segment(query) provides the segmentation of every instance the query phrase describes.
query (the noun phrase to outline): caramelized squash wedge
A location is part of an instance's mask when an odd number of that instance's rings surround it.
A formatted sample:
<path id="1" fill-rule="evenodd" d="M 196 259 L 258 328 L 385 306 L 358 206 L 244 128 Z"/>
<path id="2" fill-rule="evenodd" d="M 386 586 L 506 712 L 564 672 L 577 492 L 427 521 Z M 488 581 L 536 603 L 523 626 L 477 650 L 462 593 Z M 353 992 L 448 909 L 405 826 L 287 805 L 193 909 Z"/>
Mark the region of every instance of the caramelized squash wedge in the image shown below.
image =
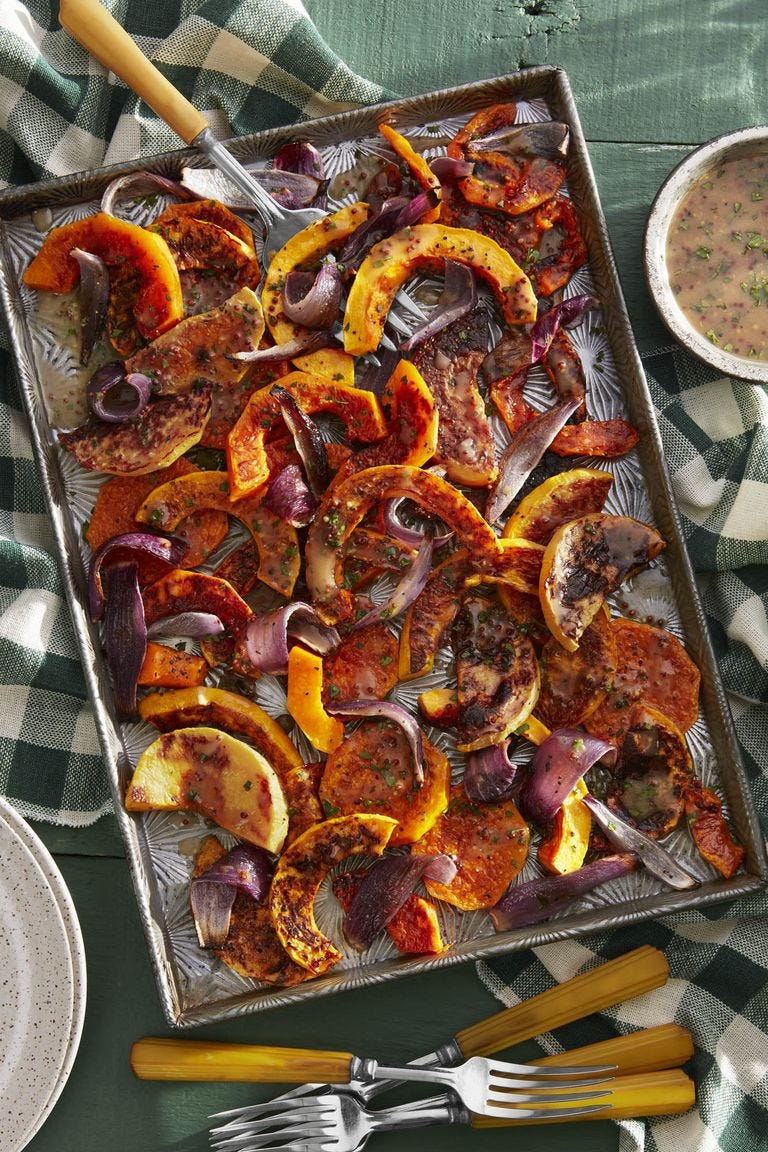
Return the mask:
<path id="1" fill-rule="evenodd" d="M 232 357 L 233 351 L 246 351 L 258 348 L 265 327 L 259 299 L 249 287 L 243 287 L 220 306 L 180 321 L 176 326 L 136 353 L 126 361 L 126 372 L 141 372 L 153 380 L 153 391 L 158 394 L 181 394 L 203 381 L 213 381 L 219 389 L 230 389 L 239 383 L 249 370 L 249 363 Z"/>
<path id="2" fill-rule="evenodd" d="M 593 513 L 570 522 L 557 530 L 546 547 L 542 563 L 539 591 L 544 616 L 551 633 L 564 648 L 575 652 L 585 629 L 598 612 L 605 599 L 627 579 L 649 563 L 666 545 L 655 529 L 630 517 Z"/>
<path id="3" fill-rule="evenodd" d="M 444 853 L 453 855 L 459 870 L 449 886 L 429 879 L 424 881 L 429 895 L 467 911 L 494 906 L 524 866 L 528 855 L 529 827 L 510 800 L 480 805 L 468 800 L 462 786 L 452 788 L 448 808 L 418 844 L 417 851 L 427 853 Z"/>
<path id="4" fill-rule="evenodd" d="M 409 607 L 405 615 L 399 643 L 398 673 L 401 680 L 414 679 L 428 674 L 433 669 L 435 657 L 458 613 L 461 605 L 461 596 L 465 580 L 469 572 L 469 557 L 465 549 L 446 559 L 432 571 L 422 591 Z"/>
<path id="5" fill-rule="evenodd" d="M 585 722 L 604 701 L 613 684 L 617 666 L 617 648 L 615 634 L 605 613 L 598 611 L 591 624 L 583 631 L 577 651 L 566 650 L 553 636 L 545 643 L 539 656 L 541 675 L 541 689 L 535 710 L 538 717 L 551 728 L 574 727 Z"/>
<path id="6" fill-rule="evenodd" d="M 443 938 L 435 906 L 431 901 L 414 892 L 409 896 L 404 904 L 386 925 L 386 931 L 399 952 L 406 954 L 436 954 L 446 950 L 447 946 Z M 365 869 L 356 869 L 355 871 L 342 873 L 333 879 L 332 891 L 344 910 L 348 911 L 365 875 Z"/>
<path id="7" fill-rule="evenodd" d="M 143 811 L 151 809 L 198 811 L 239 838 L 276 853 L 282 848 L 288 828 L 288 815 L 283 792 L 277 774 L 263 756 L 241 741 L 217 729 L 202 727 L 180 728 L 160 736 L 139 758 L 125 797 L 127 811 Z"/>
<path id="8" fill-rule="evenodd" d="M 343 420 L 349 440 L 367 443 L 379 440 L 386 434 L 386 428 L 378 400 L 371 392 L 328 380 L 316 374 L 297 371 L 280 378 L 277 383 L 291 395 L 307 415 L 324 412 L 333 414 Z M 269 468 L 265 447 L 265 438 L 272 429 L 281 426 L 280 406 L 271 392 L 271 384 L 252 394 L 228 437 L 227 453 L 232 499 L 238 500 L 251 493 L 268 479 Z"/>
<path id="9" fill-rule="evenodd" d="M 387 434 L 383 438 L 351 455 L 339 468 L 336 479 L 340 481 L 352 474 L 372 467 L 390 464 L 418 466 L 424 465 L 434 456 L 437 444 L 439 423 L 438 412 L 431 393 L 416 366 L 406 359 L 397 364 L 382 393 L 381 404 L 387 416 Z"/>
<path id="10" fill-rule="evenodd" d="M 413 772 L 413 757 L 406 737 L 401 728 L 387 721 L 368 720 L 363 723 L 328 757 L 320 786 L 320 798 L 326 812 L 334 815 L 371 811 L 395 818 L 398 824 L 389 840 L 389 847 L 412 843 L 421 838 L 447 806 L 450 783 L 450 766 L 445 756 L 424 737 L 424 782 L 420 787 Z"/>
<path id="11" fill-rule="evenodd" d="M 722 803 L 717 795 L 696 780 L 685 791 L 685 814 L 689 830 L 700 856 L 727 878 L 733 876 L 745 858 L 745 849 L 735 842 L 722 813 Z"/>
<path id="12" fill-rule="evenodd" d="M 380 133 L 387 141 L 396 153 L 406 164 L 411 174 L 422 189 L 433 193 L 439 198 L 441 191 L 441 185 L 439 179 L 431 169 L 426 159 L 414 150 L 408 139 L 389 124 L 381 123 L 378 127 Z M 440 207 L 439 203 L 421 218 L 422 223 L 432 223 L 440 218 Z"/>
<path id="13" fill-rule="evenodd" d="M 331 941 L 319 931 L 314 916 L 314 903 L 319 887 L 334 864 L 351 855 L 362 854 L 377 856 L 384 850 L 397 823 L 394 819 L 382 815 L 357 813 L 327 820 L 310 828 L 295 840 L 283 853 L 278 862 L 270 893 L 270 910 L 279 939 L 293 961 L 316 975 L 320 975 L 339 961 L 343 955 Z"/>
<path id="14" fill-rule="evenodd" d="M 236 733 L 246 738 L 266 759 L 282 778 L 303 764 L 296 748 L 281 726 L 253 701 L 242 695 L 214 687 L 201 687 L 191 689 L 150 694 L 139 701 L 138 710 L 142 719 L 165 732 L 175 729 L 197 725 L 219 728 L 230 733 Z"/>
<path id="15" fill-rule="evenodd" d="M 181 219 L 189 218 L 214 224 L 237 237 L 248 250 L 252 257 L 256 255 L 253 243 L 253 234 L 248 224 L 222 203 L 214 199 L 177 202 L 168 205 L 153 222 L 154 227 L 162 225 L 171 226 L 177 224 Z"/>
<path id="16" fill-rule="evenodd" d="M 144 614 L 148 625 L 167 616 L 189 611 L 202 611 L 217 615 L 232 635 L 237 635 L 247 623 L 252 614 L 249 606 L 227 582 L 217 577 L 191 570 L 173 569 L 143 590 Z"/>
<path id="17" fill-rule="evenodd" d="M 692 760 L 681 732 L 664 714 L 643 704 L 636 704 L 630 709 L 629 723 L 609 792 L 609 804 L 614 805 L 645 833 L 653 837 L 663 837 L 677 827 L 685 811 L 685 797 L 694 780 Z"/>
<path id="18" fill-rule="evenodd" d="M 538 698 L 540 681 L 538 661 L 531 640 L 518 629 L 496 598 L 474 594 L 465 596 L 456 623 L 456 665 L 458 700 L 457 748 L 461 751 L 468 752 L 500 743 L 527 720 Z"/>
<path id="19" fill-rule="evenodd" d="M 283 292 L 286 276 L 293 270 L 310 270 L 318 266 L 325 256 L 343 244 L 356 228 L 367 220 L 370 212 L 369 205 L 362 203 L 355 203 L 312 223 L 293 237 L 275 254 L 268 269 L 262 294 L 262 303 L 267 327 L 277 346 L 306 334 L 308 330 L 288 320 L 283 311 Z M 338 348 L 328 348 L 295 358 L 294 362 L 299 369 L 350 386 L 354 385 L 354 359 Z"/>
<path id="20" fill-rule="evenodd" d="M 59 433 L 59 440 L 84 469 L 120 475 L 142 475 L 169 466 L 199 441 L 210 416 L 211 406 L 211 386 L 206 385 L 181 396 L 166 397 L 149 403 L 135 420 L 114 424 L 92 420 L 71 431 Z"/>
<path id="21" fill-rule="evenodd" d="M 224 472 L 198 471 L 171 480 L 150 492 L 136 513 L 137 521 L 171 532 L 187 516 L 213 510 L 227 513 L 240 521 L 250 532 L 260 558 L 256 577 L 282 595 L 290 596 L 297 580 L 301 561 L 298 538 L 295 528 L 262 505 L 265 488 L 258 489 L 250 496 L 232 505 L 228 477 Z"/>
<path id="22" fill-rule="evenodd" d="M 459 539 L 468 550 L 472 567 L 481 570 L 491 568 L 503 550 L 492 530 L 471 502 L 451 485 L 434 474 L 408 466 L 391 465 L 367 469 L 331 486 L 321 503 L 309 530 L 305 553 L 307 586 L 319 613 L 330 623 L 349 618 L 353 612 L 354 599 L 349 592 L 340 587 L 342 553 L 351 534 L 365 515 L 376 504 L 390 497 L 403 496 L 412 499 L 454 529 Z"/>
<path id="23" fill-rule="evenodd" d="M 587 786 L 581 778 L 566 798 L 564 803 L 556 814 L 551 826 L 539 844 L 537 855 L 539 862 L 544 870 L 553 875 L 564 875 L 577 870 L 582 866 L 589 846 L 591 827 L 591 813 L 582 800 L 587 793 Z"/>
<path id="24" fill-rule="evenodd" d="M 535 488 L 519 502 L 504 528 L 503 534 L 504 538 L 520 538 L 546 545 L 556 530 L 564 524 L 587 514 L 601 511 L 613 483 L 613 478 L 610 473 L 595 469 L 579 468 L 556 474 Z"/>
<path id="25" fill-rule="evenodd" d="M 137 287 L 131 310 L 138 330 L 145 339 L 152 340 L 175 325 L 184 315 L 182 292 L 178 270 L 169 247 L 161 237 L 152 232 L 105 213 L 98 213 L 51 230 L 38 253 L 24 272 L 24 282 L 30 288 L 57 293 L 69 292 L 79 283 L 79 264 L 70 254 L 73 248 L 80 248 L 100 257 L 111 268 L 128 266 L 137 273 L 133 281 Z"/>
<path id="26" fill-rule="evenodd" d="M 403 283 L 420 268 L 429 267 L 448 259 L 470 266 L 477 275 L 488 282 L 498 300 L 505 322 L 514 326 L 529 323 L 536 319 L 537 302 L 527 276 L 504 250 L 495 241 L 469 230 L 451 228 L 437 224 L 417 224 L 393 234 L 374 245 L 360 267 L 349 293 L 344 318 L 344 347 L 347 352 L 358 356 L 375 350 L 380 342 L 385 322 L 396 293 Z"/>
<path id="27" fill-rule="evenodd" d="M 320 656 L 295 644 L 289 651 L 287 685 L 287 704 L 289 712 L 311 744 L 321 752 L 331 752 L 340 746 L 344 737 L 344 727 L 342 722 L 325 711 L 323 704 L 323 662 Z"/>

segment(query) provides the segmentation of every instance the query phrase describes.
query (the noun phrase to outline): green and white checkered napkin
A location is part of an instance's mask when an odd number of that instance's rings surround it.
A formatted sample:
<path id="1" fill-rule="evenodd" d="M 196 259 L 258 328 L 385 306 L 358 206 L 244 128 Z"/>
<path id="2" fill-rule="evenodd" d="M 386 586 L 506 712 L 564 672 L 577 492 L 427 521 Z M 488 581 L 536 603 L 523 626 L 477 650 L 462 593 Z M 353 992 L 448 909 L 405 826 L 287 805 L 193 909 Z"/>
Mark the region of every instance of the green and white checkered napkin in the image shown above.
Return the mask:
<path id="1" fill-rule="evenodd" d="M 481 976 L 502 1001 L 516 1002 L 596 961 L 648 941 L 666 950 L 674 976 L 667 987 L 631 1004 L 541 1039 L 546 1048 L 569 1047 L 672 1018 L 692 1029 L 698 1046 L 694 1068 L 700 1107 L 686 1117 L 622 1125 L 622 1152 L 747 1152 L 768 1147 L 768 970 L 768 904 L 755 897 L 723 912 L 690 913 L 664 921 L 546 947 L 479 966 Z M 757 803 L 768 831 L 768 398 L 763 390 L 717 377 L 678 352 L 664 352 L 648 359 L 652 392 L 692 555 Z M 0 376 L 3 386 L 0 428 L 0 789 L 25 815 L 68 824 L 89 824 L 111 806 L 68 614 L 61 595 L 45 508 L 7 352 L 0 349 Z M 209 117 L 218 136 L 237 135 L 381 99 L 389 94 L 354 75 L 323 43 L 298 0 L 168 0 L 150 7 L 132 0 L 108 0 L 107 6 L 176 85 Z M 0 0 L 0 186 L 65 174 L 176 147 L 176 137 L 62 31 L 45 0 Z"/>

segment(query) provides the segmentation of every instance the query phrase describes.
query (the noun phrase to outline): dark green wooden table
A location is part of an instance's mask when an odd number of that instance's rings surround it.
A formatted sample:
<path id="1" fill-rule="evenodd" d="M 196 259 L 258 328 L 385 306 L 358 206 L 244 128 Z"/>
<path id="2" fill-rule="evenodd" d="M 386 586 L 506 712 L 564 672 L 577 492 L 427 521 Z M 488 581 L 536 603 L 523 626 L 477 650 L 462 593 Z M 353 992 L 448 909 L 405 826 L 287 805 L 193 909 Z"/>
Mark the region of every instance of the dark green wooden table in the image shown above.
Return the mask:
<path id="1" fill-rule="evenodd" d="M 670 169 L 696 144 L 729 129 L 768 121 L 764 80 L 768 41 L 765 0 L 470 0 L 381 0 L 369 4 L 338 0 L 306 0 L 312 17 L 330 45 L 359 73 L 407 95 L 510 72 L 532 64 L 556 64 L 567 69 L 582 119 L 640 352 L 669 342 L 644 290 L 641 262 L 642 229 L 653 195 Z M 34 1152 L 203 1152 L 209 1112 L 270 1096 L 273 1090 L 227 1085 L 156 1085 L 136 1082 L 127 1067 L 130 1043 L 145 1034 L 166 1034 L 120 842 L 113 821 L 105 819 L 91 829 L 71 830 L 41 826 L 37 829 L 58 860 L 79 912 L 87 951 L 89 985 L 87 1017 L 81 1047 L 70 1081 L 49 1121 L 29 1147 Z M 263 1043 L 340 1048 L 395 1059 L 430 1050 L 453 1031 L 499 1008 L 481 985 L 471 964 L 194 1031 L 194 1036 Z M 618 1131 L 612 1124 L 595 1122 L 509 1132 L 436 1129 L 380 1136 L 372 1147 L 387 1149 L 477 1150 L 525 1147 L 526 1151 L 614 1152 Z"/>

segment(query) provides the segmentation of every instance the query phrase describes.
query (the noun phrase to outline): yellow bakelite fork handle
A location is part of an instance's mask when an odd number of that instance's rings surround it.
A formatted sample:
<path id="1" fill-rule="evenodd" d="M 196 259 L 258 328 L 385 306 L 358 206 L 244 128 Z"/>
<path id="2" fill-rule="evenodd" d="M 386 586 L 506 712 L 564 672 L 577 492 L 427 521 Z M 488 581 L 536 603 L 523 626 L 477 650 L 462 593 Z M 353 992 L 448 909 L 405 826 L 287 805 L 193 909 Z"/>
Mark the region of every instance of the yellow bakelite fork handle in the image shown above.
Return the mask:
<path id="1" fill-rule="evenodd" d="M 277 1083 L 348 1083 L 352 1055 L 347 1053 L 285 1048 L 182 1039 L 146 1037 L 133 1044 L 130 1060 L 131 1066 L 137 1078 L 148 1080 Z"/>
<path id="2" fill-rule="evenodd" d="M 98 62 L 117 75 L 161 117 L 185 142 L 189 143 L 208 126 L 208 121 L 155 67 L 142 52 L 130 36 L 96 0 L 60 0 L 60 23 Z"/>
<path id="3" fill-rule="evenodd" d="M 566 1066 L 583 1064 L 596 1065 L 615 1065 L 617 1075 L 636 1074 L 674 1068 L 686 1062 L 693 1054 L 693 1044 L 690 1031 L 672 1023 L 640 1030 L 604 1041 L 569 1050 L 560 1054 L 541 1058 L 537 1057 L 530 1062 L 543 1065 Z"/>
<path id="4" fill-rule="evenodd" d="M 664 984 L 669 974 L 669 966 L 662 952 L 647 944 L 490 1017 L 457 1033 L 455 1038 L 464 1057 L 490 1054 L 639 995 Z"/>
<path id="5" fill-rule="evenodd" d="M 693 1082 L 680 1068 L 620 1077 L 612 1082 L 607 1096 L 579 1100 L 577 1107 L 593 1105 L 600 1106 L 600 1110 L 585 1115 L 558 1118 L 554 1108 L 551 1119 L 523 1120 L 502 1120 L 473 1116 L 471 1123 L 475 1128 L 518 1126 L 528 1123 L 544 1124 L 570 1122 L 577 1120 L 624 1119 L 679 1114 L 687 1111 L 695 1104 L 695 1087 Z M 595 1092 L 601 1091 L 596 1085 Z"/>

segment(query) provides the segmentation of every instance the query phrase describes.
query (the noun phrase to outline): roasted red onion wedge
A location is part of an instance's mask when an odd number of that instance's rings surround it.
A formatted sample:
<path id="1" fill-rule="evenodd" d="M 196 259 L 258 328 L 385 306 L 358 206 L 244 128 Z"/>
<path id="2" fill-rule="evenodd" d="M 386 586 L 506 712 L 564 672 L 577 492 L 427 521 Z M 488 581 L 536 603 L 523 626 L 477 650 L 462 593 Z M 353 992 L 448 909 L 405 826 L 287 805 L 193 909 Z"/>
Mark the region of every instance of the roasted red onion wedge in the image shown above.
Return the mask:
<path id="1" fill-rule="evenodd" d="M 390 855 L 378 859 L 364 874 L 364 878 L 352 901 L 343 923 L 343 934 L 348 944 L 359 952 L 367 949 L 378 934 L 403 906 L 414 891 L 422 878 L 426 876 L 442 884 L 450 884 L 456 874 L 457 866 L 448 855 Z"/>
<path id="2" fill-rule="evenodd" d="M 109 292 L 109 273 L 105 262 L 98 256 L 75 247 L 70 254 L 77 261 L 80 271 L 80 288 L 81 364 L 88 365 L 94 345 L 103 328 L 108 306 Z"/>
<path id="3" fill-rule="evenodd" d="M 531 340 L 531 364 L 535 364 L 545 356 L 558 330 L 573 324 L 586 312 L 598 306 L 599 302 L 594 296 L 582 294 L 564 300 L 538 318 L 529 328 Z"/>
<path id="4" fill-rule="evenodd" d="M 148 376 L 141 373 L 125 373 L 125 367 L 122 361 L 112 361 L 97 369 L 91 377 L 86 388 L 86 397 L 89 408 L 94 417 L 107 423 L 122 423 L 134 419 L 143 411 L 150 399 L 152 391 L 152 383 Z"/>
<path id="5" fill-rule="evenodd" d="M 318 505 L 318 500 L 311 492 L 305 481 L 303 472 L 298 464 L 293 463 L 285 466 L 270 483 L 263 504 L 283 520 L 295 527 L 306 527 L 311 521 Z"/>
<path id="6" fill-rule="evenodd" d="M 516 125 L 507 125 L 485 136 L 472 139 L 469 145 L 471 152 L 476 153 L 491 151 L 511 155 L 530 155 L 555 160 L 564 158 L 567 154 L 569 139 L 569 128 L 565 123 L 554 121 L 543 121 Z"/>
<path id="7" fill-rule="evenodd" d="M 103 574 L 111 563 L 121 560 L 132 559 L 138 563 L 144 555 L 160 568 L 158 575 L 162 575 L 163 567 L 168 571 L 178 566 L 188 548 L 187 542 L 177 537 L 161 536 L 146 532 L 133 532 L 116 536 L 107 541 L 93 556 L 89 572 L 88 600 L 91 619 L 95 621 L 101 618 L 104 607 L 105 594 L 102 586 Z"/>
<path id="8" fill-rule="evenodd" d="M 354 718 L 370 717 L 388 720 L 398 724 L 403 730 L 408 740 L 414 760 L 414 777 L 420 787 L 424 780 L 424 757 L 422 732 L 417 720 L 404 707 L 390 701 L 374 701 L 345 701 L 326 705 L 326 710 L 330 715 Z"/>
<path id="9" fill-rule="evenodd" d="M 225 631 L 224 625 L 219 617 L 211 613 L 199 611 L 189 611 L 161 618 L 157 620 L 149 626 L 147 635 L 149 639 L 176 637 L 186 637 L 192 639 L 199 639 L 207 636 L 218 635 Z"/>
<path id="10" fill-rule="evenodd" d="M 147 649 L 147 635 L 143 604 L 138 582 L 138 566 L 135 560 L 125 560 L 113 564 L 104 571 L 103 576 L 106 605 L 103 635 L 105 653 L 112 676 L 116 711 L 120 718 L 132 717 L 136 712 L 136 698 L 137 682 Z"/>
<path id="11" fill-rule="evenodd" d="M 287 208 L 301 208 L 312 204 L 324 186 L 324 182 L 313 176 L 284 170 L 249 167 L 249 175 L 278 203 Z M 257 212 L 253 202 L 231 181 L 217 169 L 183 168 L 182 173 L 182 186 L 191 193 L 190 199 L 217 199 L 226 206 L 239 212 Z"/>
<path id="12" fill-rule="evenodd" d="M 613 846 L 623 851 L 635 853 L 649 871 L 674 889 L 683 890 L 696 886 L 700 881 L 678 864 L 673 857 L 654 840 L 633 826 L 604 804 L 591 795 L 586 795 L 583 799 L 595 820 Z"/>
<path id="13" fill-rule="evenodd" d="M 281 146 L 273 158 L 272 165 L 275 170 L 290 172 L 313 177 L 319 180 L 323 180 L 325 175 L 323 159 L 321 154 L 316 147 L 307 141 L 292 141 Z"/>
<path id="14" fill-rule="evenodd" d="M 374 242 L 395 230 L 399 216 L 408 203 L 408 197 L 396 196 L 383 201 L 379 209 L 375 211 L 352 232 L 343 245 L 338 256 L 339 263 L 347 268 L 354 268 L 362 259 Z"/>
<path id="15" fill-rule="evenodd" d="M 372 608 L 359 620 L 354 623 L 354 630 L 362 628 L 376 621 L 392 619 L 407 610 L 424 588 L 431 572 L 434 541 L 430 535 L 426 535 L 421 538 L 420 547 L 408 570 L 385 602 Z"/>
<path id="16" fill-rule="evenodd" d="M 551 821 L 579 779 L 596 763 L 608 754 L 615 760 L 616 752 L 612 745 L 577 728 L 563 728 L 555 731 L 537 748 L 532 761 L 530 772 L 519 793 L 519 806 L 526 818 L 542 826 Z"/>
<path id="17" fill-rule="evenodd" d="M 537 923 L 550 918 L 553 914 L 565 909 L 574 901 L 586 893 L 601 885 L 636 869 L 638 862 L 636 857 L 627 852 L 601 858 L 573 872 L 558 877 L 542 877 L 511 888 L 489 912 L 497 932 L 505 931 Z"/>
<path id="18" fill-rule="evenodd" d="M 469 753 L 463 779 L 463 787 L 469 799 L 477 803 L 490 803 L 508 798 L 513 792 L 517 784 L 518 766 L 509 759 L 509 743 L 500 743 Z"/>
<path id="19" fill-rule="evenodd" d="M 109 184 L 103 194 L 99 210 L 109 215 L 115 215 L 115 204 L 119 199 L 136 198 L 158 192 L 162 192 L 184 201 L 190 201 L 197 198 L 196 193 L 178 182 L 154 173 L 140 171 L 118 177 Z"/>
<path id="20" fill-rule="evenodd" d="M 249 662 L 260 671 L 272 674 L 285 674 L 288 665 L 289 637 L 323 656 L 340 644 L 340 637 L 336 629 L 323 623 L 312 606 L 304 602 L 295 601 L 268 614 L 254 617 L 249 621 L 237 644 Z"/>
<path id="21" fill-rule="evenodd" d="M 446 156 L 438 156 L 429 161 L 429 167 L 442 183 L 455 183 L 473 174 L 474 162 Z"/>
<path id="22" fill-rule="evenodd" d="M 407 527 L 400 520 L 398 516 L 398 510 L 405 501 L 406 497 L 397 497 L 386 502 L 383 511 L 383 518 L 388 534 L 403 543 L 418 547 L 423 541 L 425 537 L 425 531 Z M 454 535 L 453 530 L 434 536 L 433 541 L 434 548 L 438 548 L 447 543 Z"/>
<path id="23" fill-rule="evenodd" d="M 237 359 L 253 363 L 267 364 L 283 360 L 290 360 L 297 356 L 308 354 L 332 345 L 336 342 L 332 332 L 328 330 L 321 331 L 308 331 L 293 339 L 281 344 L 266 348 L 244 351 L 234 352 L 233 356 Z"/>
<path id="24" fill-rule="evenodd" d="M 311 492 L 319 500 L 325 492 L 330 481 L 330 473 L 326 446 L 314 420 L 303 411 L 296 400 L 289 392 L 278 385 L 274 385 L 270 393 L 278 402 L 284 421 L 292 436 L 297 450 L 303 462 Z"/>
<path id="25" fill-rule="evenodd" d="M 329 329 L 337 318 L 341 301 L 342 289 L 341 277 L 338 266 L 334 263 L 323 263 L 316 275 L 298 270 L 291 271 L 286 275 L 283 296 L 283 312 L 290 321 L 308 328 L 317 329 Z"/>
<path id="26" fill-rule="evenodd" d="M 400 352 L 409 352 L 446 327 L 469 313 L 475 308 L 477 301 L 477 289 L 474 274 L 468 266 L 446 259 L 444 263 L 445 273 L 444 286 L 436 307 L 430 317 L 421 325 L 404 341 L 400 345 Z"/>
<path id="27" fill-rule="evenodd" d="M 242 891 L 259 904 L 263 901 L 269 889 L 275 864 L 267 851 L 257 846 L 241 844 L 233 848 L 191 883 L 190 896 L 191 909 L 200 946 L 204 948 L 217 948 L 223 945 L 229 932 L 231 912 L 238 891 Z"/>
<path id="28" fill-rule="evenodd" d="M 568 419 L 580 405 L 580 399 L 574 398 L 561 402 L 527 422 L 513 437 L 503 454 L 499 463 L 499 473 L 489 492 L 486 507 L 486 520 L 492 525 L 501 517 Z"/>

